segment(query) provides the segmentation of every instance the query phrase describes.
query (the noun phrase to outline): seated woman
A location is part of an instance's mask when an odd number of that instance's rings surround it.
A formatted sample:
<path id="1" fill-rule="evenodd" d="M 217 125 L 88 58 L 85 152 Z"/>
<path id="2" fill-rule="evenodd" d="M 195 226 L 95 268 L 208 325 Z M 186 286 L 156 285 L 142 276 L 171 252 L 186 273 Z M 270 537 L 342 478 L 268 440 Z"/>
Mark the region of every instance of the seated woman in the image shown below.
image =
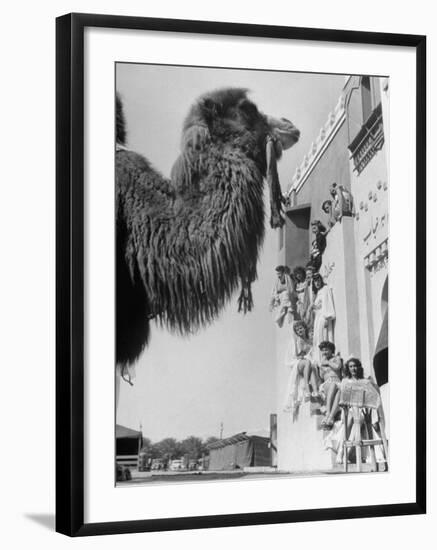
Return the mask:
<path id="1" fill-rule="evenodd" d="M 322 203 L 321 210 L 326 214 L 328 218 L 327 225 L 327 232 L 329 232 L 331 228 L 335 225 L 336 221 L 337 221 L 334 215 L 332 201 L 328 199 Z"/>
<path id="2" fill-rule="evenodd" d="M 277 274 L 277 279 L 273 288 L 270 303 L 270 311 L 277 310 L 275 321 L 281 329 L 283 325 L 284 321 L 288 316 L 290 321 L 293 319 L 294 307 L 294 285 L 289 273 L 289 269 L 285 266 L 277 266 L 275 270 Z"/>
<path id="3" fill-rule="evenodd" d="M 308 332 L 306 324 L 302 321 L 295 321 L 293 324 L 293 332 L 289 348 L 286 357 L 286 364 L 291 368 L 286 391 L 286 396 L 284 408 L 285 411 L 296 411 L 302 401 L 302 398 L 308 399 L 312 396 L 314 397 L 318 396 L 318 377 L 311 360 L 312 343 L 308 338 Z"/>
<path id="4" fill-rule="evenodd" d="M 293 271 L 292 276 L 294 281 L 296 298 L 296 307 L 297 319 L 301 320 L 306 321 L 306 317 L 308 308 L 310 304 L 309 293 L 307 292 L 308 284 L 311 285 L 311 283 L 308 283 L 306 279 L 306 274 L 305 269 L 301 266 L 297 266 Z"/>
<path id="5" fill-rule="evenodd" d="M 348 417 L 348 424 L 346 427 L 346 434 L 350 433 L 350 429 L 354 424 L 351 434 L 351 440 L 358 440 L 360 437 L 361 426 L 367 419 L 367 429 L 371 431 L 371 423 L 370 421 L 373 411 L 378 422 L 383 417 L 382 404 L 380 396 L 380 391 L 375 381 L 370 378 L 364 378 L 364 371 L 361 362 L 358 358 L 352 357 L 346 361 L 343 373 L 343 377 L 340 387 L 340 398 L 339 405 L 347 408 L 351 411 L 352 415 Z M 369 439 L 372 434 L 368 434 Z"/>
<path id="6" fill-rule="evenodd" d="M 312 227 L 312 231 L 314 235 L 314 239 L 312 242 L 310 256 L 310 260 L 313 267 L 316 272 L 320 269 L 322 262 L 322 257 L 327 245 L 326 238 L 327 229 L 319 220 L 315 220 L 311 223 Z"/>
<path id="7" fill-rule="evenodd" d="M 335 357 L 335 346 L 332 342 L 326 341 L 322 341 L 319 346 L 321 357 L 318 367 L 319 375 L 323 382 L 319 388 L 320 393 L 325 402 L 325 418 L 321 424 L 324 429 L 329 429 L 333 428 L 335 416 L 338 410 L 340 395 L 339 390 L 341 378 L 342 360 L 338 353 Z"/>
<path id="8" fill-rule="evenodd" d="M 354 357 L 350 357 L 346 362 L 344 366 L 343 373 L 343 377 L 342 384 L 344 385 L 351 381 L 355 381 L 364 379 L 364 370 L 360 360 Z"/>
<path id="9" fill-rule="evenodd" d="M 319 349 L 322 342 L 334 340 L 334 330 L 335 310 L 332 290 L 326 285 L 321 275 L 316 273 L 313 278 L 312 282 L 313 288 L 313 302 L 310 307 L 313 315 L 313 342 L 315 350 Z"/>
<path id="10" fill-rule="evenodd" d="M 330 193 L 333 200 L 332 210 L 333 216 L 337 221 L 341 221 L 343 216 L 355 216 L 354 203 L 353 198 L 351 193 L 342 185 L 337 185 L 335 182 L 330 185 Z"/>

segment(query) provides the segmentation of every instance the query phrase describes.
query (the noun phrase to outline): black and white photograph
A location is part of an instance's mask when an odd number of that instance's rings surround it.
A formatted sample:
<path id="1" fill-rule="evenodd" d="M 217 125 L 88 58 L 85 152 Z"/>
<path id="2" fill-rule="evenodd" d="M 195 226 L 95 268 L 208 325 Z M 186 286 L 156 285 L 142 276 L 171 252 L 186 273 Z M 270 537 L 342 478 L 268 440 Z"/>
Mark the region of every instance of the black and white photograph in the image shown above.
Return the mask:
<path id="1" fill-rule="evenodd" d="M 437 148 L 433 85 L 437 83 L 437 29 L 431 3 L 419 0 L 408 11 L 393 0 L 367 2 L 359 7 L 347 0 L 300 2 L 211 2 L 162 0 L 158 2 L 77 0 L 37 3 L 7 3 L 3 9 L 2 106 L 2 258 L 1 293 L 3 370 L 2 417 L 2 546 L 8 550 L 34 547 L 46 550 L 82 549 L 111 550 L 129 544 L 159 550 L 214 550 L 291 548 L 412 550 L 422 540 L 433 540 L 437 518 L 437 476 L 430 475 L 437 436 L 433 420 L 437 413 L 437 370 L 432 364 L 432 337 L 437 309 L 437 255 L 432 251 L 433 209 L 437 203 L 436 164 L 426 159 Z"/>
<path id="2" fill-rule="evenodd" d="M 115 483 L 119 487 L 159 484 L 350 474 L 387 474 L 390 470 L 390 408 L 388 354 L 389 272 L 389 114 L 390 78 L 386 75 L 317 73 L 117 62 L 115 66 L 114 117 L 115 183 L 115 410 L 114 441 Z"/>

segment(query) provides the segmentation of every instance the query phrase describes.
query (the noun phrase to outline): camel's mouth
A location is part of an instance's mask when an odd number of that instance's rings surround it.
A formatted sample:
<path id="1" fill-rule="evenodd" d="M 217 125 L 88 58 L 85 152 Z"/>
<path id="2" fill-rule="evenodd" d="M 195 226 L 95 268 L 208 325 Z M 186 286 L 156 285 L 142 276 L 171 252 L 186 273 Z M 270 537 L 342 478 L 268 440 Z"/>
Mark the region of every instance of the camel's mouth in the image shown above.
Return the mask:
<path id="1" fill-rule="evenodd" d="M 286 150 L 292 147 L 299 139 L 300 135 L 300 131 L 294 126 L 292 122 L 287 119 L 283 118 L 277 119 L 273 117 L 268 117 L 267 120 L 271 130 L 272 135 L 281 143 L 282 150 Z"/>

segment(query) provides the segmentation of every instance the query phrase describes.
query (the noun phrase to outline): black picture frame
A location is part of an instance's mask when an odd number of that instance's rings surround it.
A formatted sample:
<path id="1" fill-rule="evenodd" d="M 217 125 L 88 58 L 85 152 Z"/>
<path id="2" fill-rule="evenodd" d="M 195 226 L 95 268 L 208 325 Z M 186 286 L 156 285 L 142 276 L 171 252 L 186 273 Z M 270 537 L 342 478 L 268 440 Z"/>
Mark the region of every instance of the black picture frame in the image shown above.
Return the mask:
<path id="1" fill-rule="evenodd" d="M 79 536 L 265 524 L 418 514 L 426 512 L 426 381 L 425 377 L 426 351 L 426 166 L 426 36 L 242 24 L 88 14 L 69 14 L 56 19 L 56 130 L 57 134 L 56 199 L 56 273 L 57 277 L 56 300 L 56 483 L 56 531 L 71 536 Z M 417 233 L 416 282 L 416 324 L 417 328 L 416 367 L 416 501 L 395 504 L 336 508 L 155 519 L 100 523 L 84 523 L 84 176 L 84 31 L 85 27 L 146 30 L 238 36 L 397 46 L 415 49 L 417 63 L 416 86 L 416 155 L 416 229 Z"/>

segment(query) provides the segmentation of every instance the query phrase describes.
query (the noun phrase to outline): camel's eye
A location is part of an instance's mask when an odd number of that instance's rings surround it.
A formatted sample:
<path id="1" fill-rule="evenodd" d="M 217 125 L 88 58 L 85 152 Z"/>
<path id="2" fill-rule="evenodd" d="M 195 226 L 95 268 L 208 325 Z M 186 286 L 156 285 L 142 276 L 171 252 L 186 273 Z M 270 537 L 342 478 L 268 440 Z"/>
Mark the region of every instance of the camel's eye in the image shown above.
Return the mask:
<path id="1" fill-rule="evenodd" d="M 246 115 L 251 118 L 255 117 L 258 115 L 258 111 L 256 106 L 250 101 L 246 99 L 244 99 L 239 103 L 239 107 L 242 112 Z"/>

